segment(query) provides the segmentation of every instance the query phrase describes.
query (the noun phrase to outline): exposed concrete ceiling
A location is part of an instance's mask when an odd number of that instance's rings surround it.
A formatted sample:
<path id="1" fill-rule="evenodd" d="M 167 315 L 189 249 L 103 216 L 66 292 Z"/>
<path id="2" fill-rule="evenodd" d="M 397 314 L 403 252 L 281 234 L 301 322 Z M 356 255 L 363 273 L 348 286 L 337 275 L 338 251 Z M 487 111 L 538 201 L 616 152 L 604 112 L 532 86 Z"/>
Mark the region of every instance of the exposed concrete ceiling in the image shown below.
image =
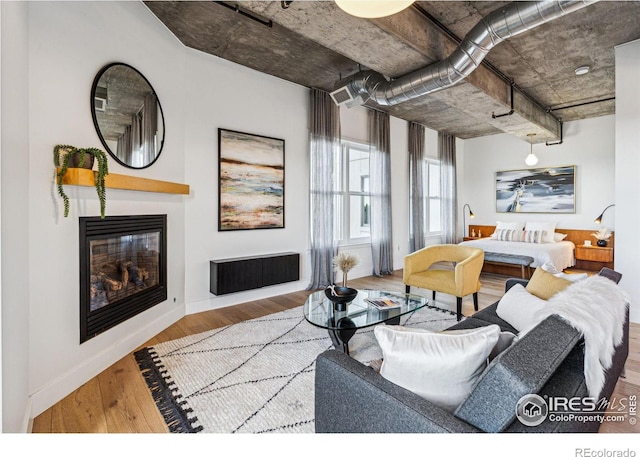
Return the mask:
<path id="1" fill-rule="evenodd" d="M 285 10 L 280 1 L 205 2 L 146 1 L 148 8 L 187 46 L 305 86 L 332 91 L 337 81 L 361 69 L 371 69 L 389 78 L 397 78 L 448 56 L 467 33 L 484 15 L 510 2 L 464 1 L 417 2 L 413 6 L 393 16 L 370 20 L 353 17 L 343 12 L 331 1 L 292 1 Z M 561 133 L 560 124 L 564 122 L 615 113 L 614 46 L 640 38 L 640 1 L 601 1 L 502 42 L 491 50 L 484 63 L 461 84 L 393 107 L 377 107 L 399 118 L 421 123 L 435 130 L 447 132 L 464 139 L 506 132 L 529 141 L 528 133 L 536 133 L 533 142 L 559 141 Z M 575 76 L 574 69 L 587 64 L 592 70 L 584 76 Z M 499 116 L 510 111 L 512 81 L 514 86 L 513 115 Z M 270 27 L 246 15 L 251 14 L 271 23 Z M 240 13 L 228 7 L 239 5 Z"/>

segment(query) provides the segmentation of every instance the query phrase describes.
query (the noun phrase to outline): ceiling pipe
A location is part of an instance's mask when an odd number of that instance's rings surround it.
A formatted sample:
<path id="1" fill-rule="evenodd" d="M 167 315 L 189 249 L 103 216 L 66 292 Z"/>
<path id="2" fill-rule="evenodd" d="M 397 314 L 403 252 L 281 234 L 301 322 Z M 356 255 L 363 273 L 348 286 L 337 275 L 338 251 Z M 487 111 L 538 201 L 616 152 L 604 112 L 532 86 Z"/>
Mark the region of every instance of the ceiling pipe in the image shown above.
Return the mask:
<path id="1" fill-rule="evenodd" d="M 393 80 L 388 80 L 381 74 L 371 70 L 361 71 L 338 82 L 335 90 L 330 94 L 337 105 L 345 104 L 350 107 L 362 105 L 371 100 L 382 106 L 393 106 L 452 86 L 462 81 L 478 67 L 491 49 L 504 40 L 512 37 L 597 2 L 599 0 L 581 0 L 579 1 L 547 1 L 535 2 L 517 1 L 492 12 L 477 23 L 448 58 Z"/>
<path id="2" fill-rule="evenodd" d="M 508 112 L 496 115 L 494 111 L 492 114 L 492 118 L 495 119 L 501 117 L 513 115 L 515 111 L 514 102 L 514 89 L 515 83 L 512 82 L 510 85 L 510 109 Z"/>

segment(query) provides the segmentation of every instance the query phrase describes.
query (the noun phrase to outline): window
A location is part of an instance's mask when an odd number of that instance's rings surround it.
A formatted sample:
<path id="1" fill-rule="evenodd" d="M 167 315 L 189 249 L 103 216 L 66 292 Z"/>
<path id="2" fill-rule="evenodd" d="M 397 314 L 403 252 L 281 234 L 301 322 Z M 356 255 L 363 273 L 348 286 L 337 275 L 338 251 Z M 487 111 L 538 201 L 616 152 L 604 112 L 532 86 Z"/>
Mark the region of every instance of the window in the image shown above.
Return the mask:
<path id="1" fill-rule="evenodd" d="M 440 161 L 433 159 L 426 159 L 424 162 L 424 173 L 425 185 L 424 183 L 425 195 L 424 213 L 425 218 L 424 222 L 425 232 L 426 236 L 440 234 L 441 230 L 441 206 L 440 173 Z"/>
<path id="2" fill-rule="evenodd" d="M 336 230 L 338 238 L 342 244 L 365 242 L 370 239 L 370 169 L 369 158 L 370 154 L 368 145 L 343 140 L 339 158 L 336 159 L 337 195 L 336 209 L 337 207 Z"/>

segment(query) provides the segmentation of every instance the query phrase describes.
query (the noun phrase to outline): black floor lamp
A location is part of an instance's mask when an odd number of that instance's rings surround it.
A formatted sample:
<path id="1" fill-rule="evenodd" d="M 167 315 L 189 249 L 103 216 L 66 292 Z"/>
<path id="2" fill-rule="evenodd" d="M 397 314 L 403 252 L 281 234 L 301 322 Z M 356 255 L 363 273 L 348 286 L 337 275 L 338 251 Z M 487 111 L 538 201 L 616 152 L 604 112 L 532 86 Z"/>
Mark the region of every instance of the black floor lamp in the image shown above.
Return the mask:
<path id="1" fill-rule="evenodd" d="M 469 208 L 469 212 L 470 218 L 474 218 L 475 216 L 470 207 L 469 204 L 465 204 L 463 207 L 463 237 L 467 235 L 464 234 L 467 233 L 466 220 L 466 215 L 465 208 Z"/>

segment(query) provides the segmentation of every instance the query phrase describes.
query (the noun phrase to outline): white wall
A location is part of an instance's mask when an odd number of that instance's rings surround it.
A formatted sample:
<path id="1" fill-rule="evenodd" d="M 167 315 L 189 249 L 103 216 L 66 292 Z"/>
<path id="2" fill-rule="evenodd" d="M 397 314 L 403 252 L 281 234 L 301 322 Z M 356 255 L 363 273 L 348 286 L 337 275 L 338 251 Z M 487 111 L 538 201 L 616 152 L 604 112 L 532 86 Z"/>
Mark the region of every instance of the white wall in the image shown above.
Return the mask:
<path id="1" fill-rule="evenodd" d="M 28 304 L 30 316 L 29 389 L 33 402 L 33 414 L 36 415 L 179 318 L 184 314 L 185 293 L 184 276 L 184 197 L 171 195 L 107 189 L 107 215 L 168 214 L 168 300 L 79 345 L 78 249 L 78 217 L 99 215 L 99 205 L 93 188 L 70 188 L 71 208 L 69 218 L 63 218 L 60 199 L 53 197 L 52 148 L 59 143 L 85 147 L 102 147 L 93 125 L 90 109 L 90 94 L 93 78 L 105 64 L 115 61 L 131 64 L 146 76 L 158 94 L 164 112 L 167 134 L 162 154 L 152 168 L 131 171 L 110 160 L 110 172 L 178 182 L 185 182 L 184 113 L 185 59 L 183 46 L 160 24 L 141 2 L 28 2 L 29 58 L 29 167 L 27 176 L 19 177 L 29 184 L 28 223 L 29 243 L 29 273 L 30 295 Z"/>
<path id="2" fill-rule="evenodd" d="M 615 47 L 616 57 L 616 99 L 615 152 L 615 180 L 616 206 L 615 221 L 616 225 L 615 266 L 623 275 L 620 285 L 631 295 L 630 321 L 640 322 L 640 263 L 638 259 L 638 229 L 640 225 L 640 153 L 640 81 L 640 40 Z"/>
<path id="3" fill-rule="evenodd" d="M 309 165 L 308 126 L 309 94 L 308 89 L 197 51 L 185 49 L 187 70 L 189 75 L 188 89 L 185 95 L 186 119 L 185 147 L 186 179 L 192 186 L 192 193 L 186 204 L 186 243 L 185 247 L 187 314 L 304 289 L 309 284 L 310 264 L 308 249 L 309 227 Z M 276 138 L 285 139 L 285 229 L 277 229 L 218 232 L 218 167 L 218 128 L 223 128 Z M 300 253 L 301 271 L 299 281 L 245 292 L 216 296 L 210 293 L 209 260 L 282 252 L 286 251 Z"/>
<path id="4" fill-rule="evenodd" d="M 472 139 L 464 141 L 464 162 L 459 180 L 462 186 L 458 205 L 461 209 L 468 202 L 476 217 L 471 221 L 467 213 L 466 224 L 495 225 L 496 221 L 526 221 L 533 220 L 557 222 L 558 228 L 575 229 L 598 229 L 594 220 L 608 204 L 614 203 L 614 115 L 565 123 L 563 143 L 559 145 L 549 146 L 542 144 L 534 145 L 533 150 L 539 161 L 535 168 L 571 165 L 576 165 L 576 214 L 527 214 L 497 213 L 495 197 L 495 173 L 499 171 L 528 168 L 523 162 L 530 149 L 530 144 L 508 134 L 502 134 Z M 603 226 L 614 228 L 615 207 L 608 210 L 603 221 Z M 460 230 L 462 230 L 462 213 L 460 213 Z"/>
<path id="5" fill-rule="evenodd" d="M 2 256 L 2 317 L 2 431 L 6 433 L 25 431 L 28 421 L 29 385 L 29 303 L 30 291 L 29 262 L 28 211 L 29 185 L 27 177 L 29 172 L 28 91 L 28 38 L 27 33 L 28 11 L 26 2 L 0 2 L 2 43 L 1 53 L 2 121 L 1 190 L 2 228 L 1 232 Z"/>

